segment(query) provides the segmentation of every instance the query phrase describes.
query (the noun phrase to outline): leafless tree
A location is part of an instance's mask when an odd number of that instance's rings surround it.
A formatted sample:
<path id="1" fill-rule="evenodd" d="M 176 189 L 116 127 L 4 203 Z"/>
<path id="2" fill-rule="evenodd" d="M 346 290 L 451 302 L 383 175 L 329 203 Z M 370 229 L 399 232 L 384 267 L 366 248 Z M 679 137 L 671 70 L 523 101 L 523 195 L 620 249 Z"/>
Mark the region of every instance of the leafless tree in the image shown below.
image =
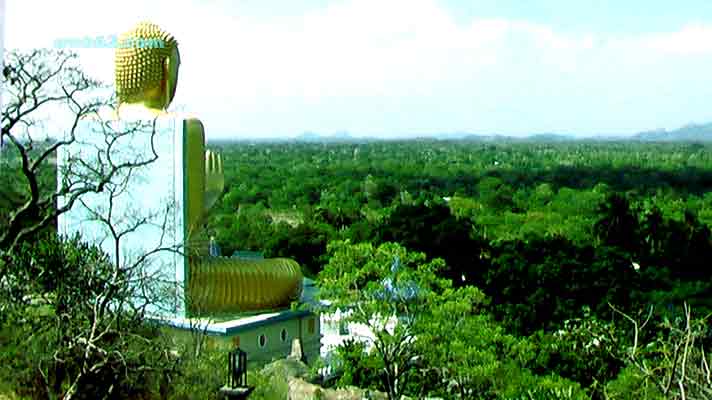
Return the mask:
<path id="1" fill-rule="evenodd" d="M 189 328 L 191 335 L 192 342 L 191 343 L 191 347 L 193 351 L 192 357 L 196 358 L 200 357 L 202 351 L 205 347 L 208 339 L 207 330 L 209 326 L 214 320 L 208 316 L 201 312 L 197 312 L 190 316 L 192 317 L 189 321 Z"/>
<path id="2" fill-rule="evenodd" d="M 111 107 L 114 103 L 112 96 L 107 94 L 107 85 L 89 77 L 82 71 L 76 53 L 39 49 L 27 52 L 11 51 L 6 53 L 2 79 L 3 103 L 1 122 L 2 152 L 16 156 L 19 182 L 15 182 L 21 189 L 22 198 L 17 200 L 19 207 L 11 212 L 4 228 L 0 233 L 0 250 L 9 252 L 19 243 L 51 225 L 59 215 L 72 208 L 75 202 L 86 193 L 101 192 L 119 171 L 136 167 L 125 163 L 113 165 L 95 173 L 94 179 L 86 179 L 82 176 L 75 176 L 73 180 L 64 181 L 59 187 L 44 185 L 40 178 L 43 170 L 51 168 L 58 149 L 76 142 L 77 130 L 83 120 L 97 116 L 102 108 Z M 58 128 L 62 132 L 53 132 L 60 139 L 53 142 L 48 140 L 46 123 L 50 116 L 57 119 L 64 117 L 68 126 Z M 57 208 L 58 198 L 66 198 L 65 204 Z M 9 165 L 5 165 L 6 173 L 13 168 Z"/>
<path id="3" fill-rule="evenodd" d="M 653 308 L 649 309 L 646 318 L 640 321 L 621 311 L 609 304 L 612 309 L 632 325 L 632 342 L 626 349 L 622 358 L 626 363 L 635 367 L 643 377 L 645 384 L 652 383 L 665 398 L 687 400 L 712 400 L 712 374 L 710 364 L 712 364 L 708 349 L 701 343 L 705 333 L 707 318 L 699 320 L 692 319 L 690 307 L 685 303 L 683 320 L 675 322 L 666 319 L 661 326 L 665 332 L 652 341 L 643 344 L 641 339 L 652 318 Z"/>
<path id="4" fill-rule="evenodd" d="M 150 264 L 156 262 L 151 257 L 162 252 L 180 252 L 180 247 L 166 240 L 165 235 L 167 231 L 173 205 L 169 203 L 163 209 L 140 211 L 129 208 L 121 209 L 116 205 L 129 186 L 136 170 L 130 170 L 119 179 L 107 183 L 103 198 L 107 198 L 107 203 L 100 206 L 89 204 L 83 197 L 77 201 L 87 209 L 90 219 L 102 225 L 107 233 L 108 248 L 114 248 L 113 255 L 110 251 L 111 265 L 107 283 L 93 296 L 86 298 L 86 309 L 90 311 L 86 317 L 89 323 L 67 342 L 67 346 L 55 350 L 55 360 L 60 352 L 77 354 L 74 348 L 81 349 L 81 367 L 76 371 L 69 387 L 64 395 L 64 399 L 73 399 L 80 389 L 84 378 L 95 375 L 101 369 L 114 369 L 117 375 L 125 374 L 132 368 L 156 368 L 148 365 L 129 365 L 128 359 L 146 358 L 144 352 L 156 351 L 150 346 L 151 339 L 136 333 L 133 328 L 138 327 L 145 320 L 147 307 L 161 307 L 166 299 L 175 299 L 175 293 L 170 293 L 171 281 L 161 273 L 161 268 L 151 268 Z M 161 235 L 157 242 L 150 248 L 123 254 L 122 241 L 147 224 L 155 224 Z M 128 342 L 142 339 L 147 346 L 141 351 L 128 353 Z M 170 360 L 164 348 L 164 363 L 159 363 L 164 369 Z M 132 332 L 130 338 L 124 338 L 127 332 Z M 113 387 L 109 386 L 106 390 L 110 394 Z M 115 337 L 110 342 L 106 337 Z"/>
<path id="5" fill-rule="evenodd" d="M 48 397 L 67 400 L 85 396 L 86 385 L 99 377 L 112 377 L 104 388 L 91 384 L 95 395 L 105 398 L 118 390 L 117 385 L 131 375 L 156 374 L 168 377 L 174 368 L 167 346 L 162 345 L 145 330 L 149 310 L 164 307 L 166 298 L 175 300 L 178 289 L 172 280 L 162 274 L 155 256 L 166 253 L 181 254 L 180 246 L 166 236 L 175 205 L 168 201 L 156 209 L 144 210 L 127 207 L 125 197 L 144 171 L 159 158 L 153 141 L 156 135 L 156 120 L 131 123 L 113 124 L 103 119 L 100 111 L 112 108 L 114 102 L 105 85 L 84 75 L 74 54 L 49 50 L 7 53 L 2 81 L 5 92 L 2 115 L 3 158 L 12 152 L 17 172 L 17 192 L 21 194 L 0 233 L 0 287 L 7 292 L 11 292 L 23 307 L 38 301 L 55 312 L 37 317 L 44 322 L 38 325 L 57 334 L 48 353 L 35 367 L 45 385 Z M 54 224 L 58 217 L 78 207 L 84 209 L 86 221 L 105 234 L 99 245 L 107 256 L 89 257 L 78 266 L 81 271 L 66 271 L 68 275 L 56 275 L 61 282 L 48 291 L 34 282 L 58 266 L 33 266 L 33 260 L 23 264 L 19 250 L 33 237 Z M 145 248 L 131 251 L 121 245 L 147 227 L 162 234 Z M 46 129 L 47 117 L 54 122 L 64 122 L 58 115 L 67 115 L 67 127 L 56 133 L 56 141 L 40 139 Z M 61 180 L 42 181 L 42 175 L 50 167 L 50 175 L 56 174 L 51 163 L 59 155 L 58 164 Z M 151 145 L 133 151 L 126 145 L 138 137 Z M 85 142 L 82 132 L 88 119 L 94 130 L 92 140 Z M 36 277 L 27 271 L 36 268 Z"/>

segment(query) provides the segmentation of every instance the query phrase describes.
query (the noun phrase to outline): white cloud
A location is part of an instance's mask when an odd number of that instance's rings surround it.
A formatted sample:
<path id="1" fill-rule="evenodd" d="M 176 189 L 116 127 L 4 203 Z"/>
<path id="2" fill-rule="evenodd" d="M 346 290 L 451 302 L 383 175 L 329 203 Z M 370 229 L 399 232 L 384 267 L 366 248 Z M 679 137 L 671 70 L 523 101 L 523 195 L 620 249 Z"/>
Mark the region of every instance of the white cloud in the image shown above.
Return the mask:
<path id="1" fill-rule="evenodd" d="M 712 54 L 712 26 L 698 25 L 689 25 L 684 27 L 678 31 L 668 33 L 652 35 L 647 39 L 647 44 L 650 49 L 673 55 L 691 55 Z"/>
<path id="2" fill-rule="evenodd" d="M 502 19 L 476 19 L 467 24 L 460 24 L 435 0 L 350 0 L 331 3 L 328 7 L 299 16 L 273 17 L 241 14 L 239 3 L 204 3 L 200 1 L 123 1 L 120 6 L 108 7 L 102 2 L 83 0 L 60 2 L 24 0 L 8 4 L 8 47 L 49 46 L 56 38 L 117 34 L 140 19 L 150 19 L 172 32 L 179 40 L 182 57 L 181 79 L 176 102 L 225 126 L 225 115 L 256 130 L 317 129 L 325 118 L 319 111 L 325 104 L 344 103 L 342 115 L 349 114 L 349 108 L 371 113 L 369 118 L 377 120 L 375 102 L 382 105 L 382 112 L 417 110 L 438 102 L 459 111 L 453 118 L 464 128 L 495 127 L 503 119 L 486 119 L 492 110 L 540 109 L 542 103 L 575 102 L 586 97 L 597 104 L 627 104 L 639 96 L 656 96 L 650 85 L 655 76 L 672 90 L 680 78 L 667 65 L 670 55 L 692 63 L 712 53 L 712 25 L 690 25 L 676 31 L 613 37 L 602 31 L 576 35 L 531 22 Z M 110 82 L 113 58 L 110 49 L 81 50 L 87 70 Z"/>

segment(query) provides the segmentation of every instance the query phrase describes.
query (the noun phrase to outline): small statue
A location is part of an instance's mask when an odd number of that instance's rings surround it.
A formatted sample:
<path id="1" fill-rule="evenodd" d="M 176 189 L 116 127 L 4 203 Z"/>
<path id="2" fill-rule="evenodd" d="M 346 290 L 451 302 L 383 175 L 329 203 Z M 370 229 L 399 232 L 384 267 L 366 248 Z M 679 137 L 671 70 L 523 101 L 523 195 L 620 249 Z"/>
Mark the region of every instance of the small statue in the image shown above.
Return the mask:
<path id="1" fill-rule="evenodd" d="M 220 155 L 205 149 L 204 125 L 198 118 L 184 118 L 183 122 L 184 168 L 186 191 L 186 218 L 188 269 L 186 291 L 188 312 L 235 312 L 278 308 L 287 306 L 300 295 L 302 287 L 302 275 L 298 263 L 288 259 L 244 260 L 219 257 L 219 251 L 213 237 L 208 242 L 204 226 L 207 215 L 224 190 L 223 162 Z M 120 119 L 147 119 L 173 116 L 166 111 L 176 93 L 180 62 L 180 55 L 176 39 L 156 25 L 148 22 L 143 22 L 119 37 L 115 58 L 115 84 L 119 104 L 118 115 Z"/>
<path id="2" fill-rule="evenodd" d="M 221 251 L 219 246 L 216 241 L 214 236 L 211 236 L 210 241 L 209 248 L 209 252 L 211 257 L 220 257 L 221 255 Z"/>

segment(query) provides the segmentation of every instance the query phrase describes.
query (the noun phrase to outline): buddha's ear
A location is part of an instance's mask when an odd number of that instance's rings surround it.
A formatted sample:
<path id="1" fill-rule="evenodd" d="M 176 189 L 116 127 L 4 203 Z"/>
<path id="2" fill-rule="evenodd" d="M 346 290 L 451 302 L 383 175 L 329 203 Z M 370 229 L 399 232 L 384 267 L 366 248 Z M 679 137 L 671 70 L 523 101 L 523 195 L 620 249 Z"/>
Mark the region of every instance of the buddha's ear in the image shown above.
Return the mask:
<path id="1" fill-rule="evenodd" d="M 165 57 L 163 65 L 163 71 L 161 83 L 161 88 L 163 95 L 163 106 L 164 110 L 167 109 L 171 101 L 171 96 L 170 91 L 171 91 L 169 82 L 170 80 L 170 57 Z"/>

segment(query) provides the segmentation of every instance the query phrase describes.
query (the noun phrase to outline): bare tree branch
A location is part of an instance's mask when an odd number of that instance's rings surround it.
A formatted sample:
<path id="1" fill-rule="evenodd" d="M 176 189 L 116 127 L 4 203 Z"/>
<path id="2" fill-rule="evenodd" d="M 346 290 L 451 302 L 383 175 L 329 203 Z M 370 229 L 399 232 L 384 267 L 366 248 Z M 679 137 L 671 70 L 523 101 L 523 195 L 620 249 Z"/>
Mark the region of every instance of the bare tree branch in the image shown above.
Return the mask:
<path id="1" fill-rule="evenodd" d="M 74 54 L 46 50 L 34 50 L 27 53 L 10 52 L 6 58 L 11 71 L 1 82 L 8 88 L 8 102 L 3 104 L 0 139 L 6 139 L 18 156 L 17 173 L 27 192 L 8 219 L 7 229 L 0 231 L 0 255 L 14 254 L 19 245 L 53 224 L 59 216 L 77 207 L 83 207 L 92 223 L 101 226 L 113 245 L 108 258 L 104 255 L 95 259 L 82 260 L 79 283 L 67 281 L 65 285 L 80 285 L 82 290 L 69 286 L 59 286 L 51 293 L 41 292 L 40 296 L 55 312 L 42 327 L 56 331 L 54 350 L 38 368 L 47 392 L 67 400 L 77 397 L 86 381 L 97 374 L 128 378 L 129 374 L 160 370 L 163 366 L 141 365 L 137 360 L 155 350 L 151 341 L 136 329 L 144 323 L 148 307 L 160 306 L 164 293 L 158 290 L 175 282 L 161 276 L 161 271 L 152 264 L 159 253 L 182 253 L 182 244 L 167 242 L 166 233 L 175 204 L 167 204 L 154 210 L 132 210 L 120 204 L 138 177 L 137 172 L 148 167 L 158 159 L 156 144 L 156 121 L 118 125 L 101 120 L 100 109 L 113 107 L 113 99 L 98 92 L 106 86 L 86 76 L 81 70 Z M 41 146 L 36 135 L 43 112 L 53 114 L 59 110 L 71 113 L 68 125 L 54 142 Z M 158 243 L 149 243 L 146 248 L 123 254 L 122 244 L 137 234 L 145 225 L 159 231 Z M 44 182 L 43 173 L 55 174 L 48 162 L 58 153 L 64 158 L 56 162 L 61 168 L 61 181 Z M 125 144 L 138 135 L 144 135 L 150 130 L 147 148 L 138 153 Z M 4 262 L 0 267 L 0 284 L 23 285 L 24 276 L 9 276 Z M 80 142 L 87 126 L 95 127 L 98 144 Z M 64 369 L 65 377 L 53 377 L 52 366 L 63 368 L 71 363 L 75 367 Z M 109 396 L 118 387 L 112 382 L 98 398 Z M 135 343 L 141 344 L 145 350 L 130 353 L 129 348 Z M 65 148 L 82 149 L 86 154 L 62 152 Z M 87 195 L 101 195 L 102 202 L 89 201 Z M 61 285 L 69 277 L 60 274 Z"/>

